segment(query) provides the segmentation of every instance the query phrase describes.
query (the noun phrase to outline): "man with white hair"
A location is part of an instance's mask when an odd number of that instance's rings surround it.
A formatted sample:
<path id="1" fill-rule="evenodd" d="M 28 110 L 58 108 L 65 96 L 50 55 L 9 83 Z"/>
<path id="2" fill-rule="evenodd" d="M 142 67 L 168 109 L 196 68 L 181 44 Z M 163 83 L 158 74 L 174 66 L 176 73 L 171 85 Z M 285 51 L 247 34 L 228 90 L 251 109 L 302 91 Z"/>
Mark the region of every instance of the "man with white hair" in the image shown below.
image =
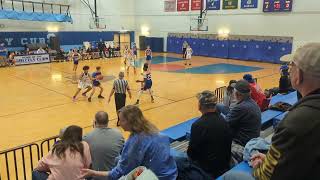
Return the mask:
<path id="1" fill-rule="evenodd" d="M 320 145 L 319 141 L 320 137 L 320 43 L 309 43 L 298 49 L 293 56 L 289 57 L 290 63 L 289 68 L 291 84 L 294 88 L 302 94 L 302 98 L 291 108 L 285 118 L 279 124 L 272 139 L 272 144 L 270 149 L 266 155 L 258 153 L 252 157 L 252 162 L 254 169 L 254 175 L 256 179 L 263 180 L 271 179 L 273 180 L 296 179 L 320 179 Z"/>

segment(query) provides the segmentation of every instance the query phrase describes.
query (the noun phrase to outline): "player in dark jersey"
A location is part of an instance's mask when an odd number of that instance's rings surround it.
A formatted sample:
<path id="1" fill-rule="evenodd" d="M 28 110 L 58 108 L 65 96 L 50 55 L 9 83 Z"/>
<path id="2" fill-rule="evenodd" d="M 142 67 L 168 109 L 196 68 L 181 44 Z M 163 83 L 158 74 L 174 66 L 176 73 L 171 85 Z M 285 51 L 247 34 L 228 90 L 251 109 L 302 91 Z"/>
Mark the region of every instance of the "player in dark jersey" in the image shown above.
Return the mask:
<path id="1" fill-rule="evenodd" d="M 74 49 L 72 55 L 72 59 L 74 64 L 73 71 L 75 71 L 76 73 L 77 69 L 79 63 L 79 59 L 81 58 L 80 52 L 79 54 L 78 50 Z"/>
<path id="2" fill-rule="evenodd" d="M 137 58 L 137 50 L 136 43 L 134 43 L 132 49 L 134 55 L 135 61 Z"/>
<path id="3" fill-rule="evenodd" d="M 136 82 L 142 83 L 141 84 L 141 90 L 139 91 L 138 98 L 135 104 L 136 105 L 140 104 L 139 103 L 139 100 L 144 91 L 148 91 L 151 97 L 151 102 L 154 103 L 154 101 L 153 92 L 151 88 L 152 88 L 152 84 L 151 73 L 149 70 L 149 68 L 148 63 L 145 63 L 143 67 L 143 80 L 137 80 Z"/>
<path id="4" fill-rule="evenodd" d="M 151 67 L 152 53 L 152 51 L 150 47 L 151 46 L 147 46 L 147 49 L 145 50 L 146 62 L 148 63 L 149 69 Z"/>
<path id="5" fill-rule="evenodd" d="M 104 97 L 102 95 L 103 90 L 104 90 L 102 86 L 101 87 L 100 79 L 101 81 L 103 77 L 101 72 L 101 68 L 99 65 L 97 68 L 96 66 L 96 71 L 92 73 L 92 84 L 93 86 L 92 91 L 88 99 L 89 102 L 91 102 L 91 98 L 94 94 L 95 93 L 95 89 L 98 88 L 100 89 L 100 92 L 98 96 L 99 99 L 104 99 Z"/>

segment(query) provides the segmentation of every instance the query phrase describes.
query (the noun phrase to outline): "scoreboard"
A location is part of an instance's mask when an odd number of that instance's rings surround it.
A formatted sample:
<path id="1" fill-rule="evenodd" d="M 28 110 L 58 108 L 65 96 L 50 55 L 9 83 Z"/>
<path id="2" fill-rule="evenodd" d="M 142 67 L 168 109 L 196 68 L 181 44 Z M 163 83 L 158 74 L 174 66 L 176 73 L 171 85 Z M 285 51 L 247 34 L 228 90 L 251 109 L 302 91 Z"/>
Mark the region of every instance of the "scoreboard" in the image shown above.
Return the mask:
<path id="1" fill-rule="evenodd" d="M 293 0 L 264 0 L 263 7 L 263 12 L 291 12 L 292 10 L 292 4 Z"/>

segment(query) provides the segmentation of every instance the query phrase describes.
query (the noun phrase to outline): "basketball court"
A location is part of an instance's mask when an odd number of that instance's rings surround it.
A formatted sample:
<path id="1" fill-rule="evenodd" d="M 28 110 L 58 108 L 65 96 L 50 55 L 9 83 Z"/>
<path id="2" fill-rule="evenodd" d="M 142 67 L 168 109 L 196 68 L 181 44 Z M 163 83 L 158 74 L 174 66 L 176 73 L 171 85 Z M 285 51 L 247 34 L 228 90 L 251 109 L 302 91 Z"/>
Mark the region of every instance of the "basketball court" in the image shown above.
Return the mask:
<path id="1" fill-rule="evenodd" d="M 86 98 L 80 96 L 76 102 L 72 102 L 72 97 L 78 85 L 72 83 L 72 68 L 73 64 L 70 62 L 60 62 L 56 63 L 21 66 L 0 69 L 0 80 L 6 87 L 1 89 L 0 93 L 8 95 L 2 97 L 1 110 L 0 118 L 2 123 L 0 131 L 1 133 L 0 144 L 4 147 L 14 147 L 19 145 L 41 140 L 58 134 L 60 128 L 73 124 L 76 124 L 84 127 L 86 132 L 92 129 L 92 122 L 95 112 L 103 110 L 109 113 L 111 127 L 116 127 L 116 118 L 115 107 L 113 99 L 109 104 L 104 100 L 93 97 L 92 102 L 88 102 Z M 197 102 L 195 96 L 197 93 L 205 89 L 214 90 L 219 87 L 224 86 L 232 79 L 241 79 L 244 73 L 250 73 L 257 77 L 260 85 L 265 88 L 277 86 L 279 75 L 279 65 L 266 63 L 248 62 L 233 60 L 202 57 L 193 57 L 193 66 L 185 68 L 184 62 L 179 54 L 165 54 L 155 54 L 152 67 L 153 71 L 152 73 L 154 85 L 155 103 L 151 103 L 149 96 L 146 95 L 142 96 L 140 107 L 144 112 L 148 119 L 156 124 L 161 130 L 171 126 L 195 117 L 200 115 L 197 109 Z M 101 66 L 105 78 L 102 84 L 105 89 L 104 96 L 108 97 L 112 87 L 113 79 L 117 78 L 118 73 L 124 69 L 121 58 L 112 58 L 114 59 L 81 61 L 79 67 L 86 65 L 90 66 L 92 72 L 96 66 Z M 138 74 L 134 75 L 132 70 L 129 75 L 125 77 L 133 90 L 133 98 L 128 100 L 128 104 L 134 104 L 140 84 L 134 82 L 142 76 Z M 139 61 L 144 63 L 144 58 L 140 56 Z"/>

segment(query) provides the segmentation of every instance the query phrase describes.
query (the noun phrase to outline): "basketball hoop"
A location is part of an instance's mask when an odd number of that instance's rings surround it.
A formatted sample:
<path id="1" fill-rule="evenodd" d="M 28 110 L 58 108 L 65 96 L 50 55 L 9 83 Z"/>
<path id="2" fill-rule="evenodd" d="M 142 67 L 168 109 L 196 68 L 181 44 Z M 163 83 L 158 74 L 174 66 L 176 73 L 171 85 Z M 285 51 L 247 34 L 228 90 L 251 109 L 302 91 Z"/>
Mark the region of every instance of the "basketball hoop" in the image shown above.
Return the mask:
<path id="1" fill-rule="evenodd" d="M 106 22 L 105 18 L 96 17 L 92 17 L 91 19 L 90 17 L 89 24 L 89 28 L 92 29 L 97 29 L 102 30 L 106 29 Z"/>
<path id="2" fill-rule="evenodd" d="M 190 31 L 208 31 L 208 20 L 207 18 L 191 17 L 190 20 Z"/>

